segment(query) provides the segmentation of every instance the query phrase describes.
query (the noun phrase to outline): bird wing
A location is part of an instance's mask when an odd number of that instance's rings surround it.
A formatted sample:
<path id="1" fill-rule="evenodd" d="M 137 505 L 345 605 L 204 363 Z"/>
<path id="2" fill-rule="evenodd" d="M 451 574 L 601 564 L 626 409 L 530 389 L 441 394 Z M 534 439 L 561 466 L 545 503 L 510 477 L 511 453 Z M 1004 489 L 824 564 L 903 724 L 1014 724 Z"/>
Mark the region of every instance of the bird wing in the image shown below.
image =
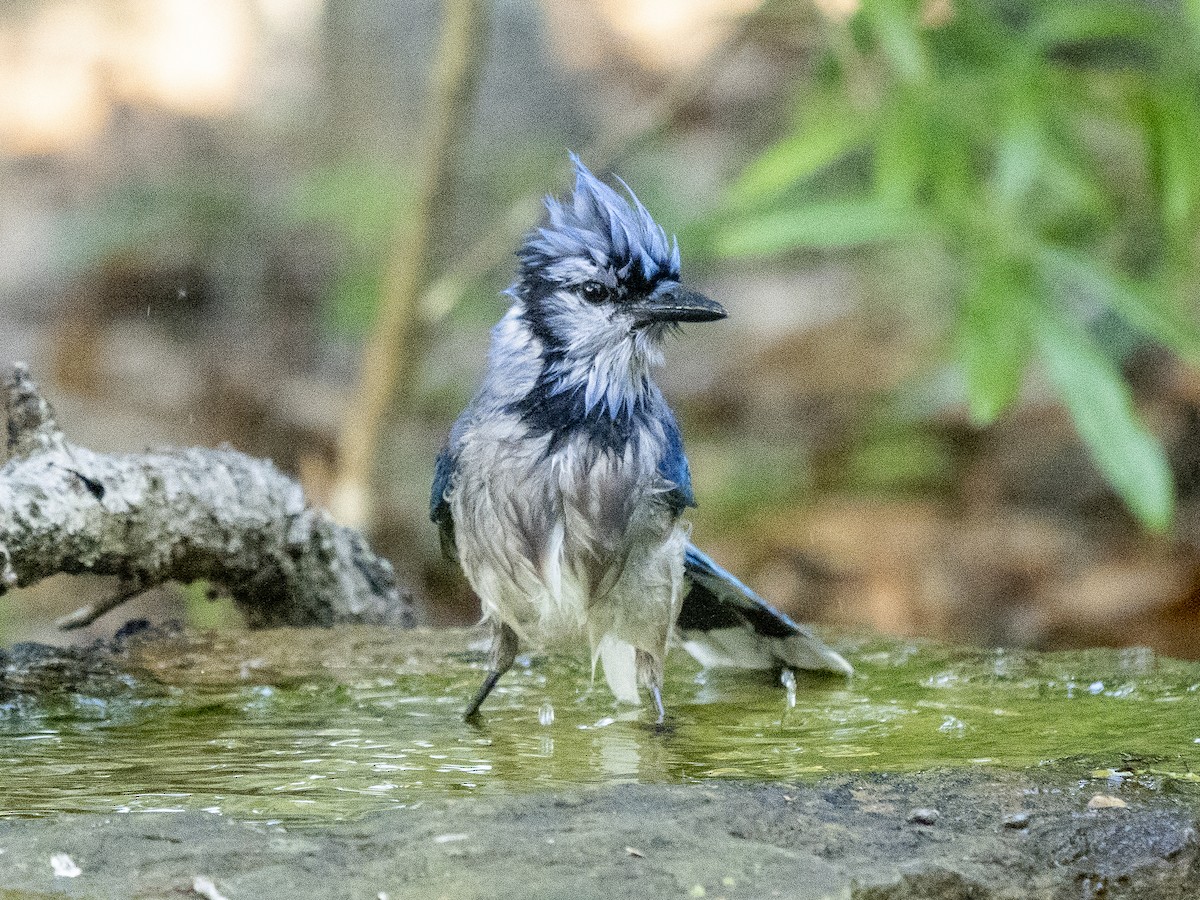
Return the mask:
<path id="1" fill-rule="evenodd" d="M 825 645 L 809 630 L 793 621 L 712 560 L 708 555 L 689 543 L 685 554 L 685 576 L 690 586 L 677 621 L 687 651 L 705 666 L 770 669 L 782 665 L 851 675 L 854 669 L 843 657 Z"/>
<path id="2" fill-rule="evenodd" d="M 438 527 L 442 552 L 449 560 L 457 560 L 455 545 L 453 516 L 446 496 L 456 464 L 456 458 L 448 443 L 440 452 L 435 463 L 435 471 L 431 494 L 430 509 L 430 518 Z"/>
<path id="3" fill-rule="evenodd" d="M 666 444 L 664 454 L 657 467 L 658 474 L 672 485 L 664 498 L 678 516 L 685 508 L 696 506 L 692 485 L 689 465 L 684 451 L 681 434 L 672 414 L 664 407 L 664 428 L 666 436 Z"/>

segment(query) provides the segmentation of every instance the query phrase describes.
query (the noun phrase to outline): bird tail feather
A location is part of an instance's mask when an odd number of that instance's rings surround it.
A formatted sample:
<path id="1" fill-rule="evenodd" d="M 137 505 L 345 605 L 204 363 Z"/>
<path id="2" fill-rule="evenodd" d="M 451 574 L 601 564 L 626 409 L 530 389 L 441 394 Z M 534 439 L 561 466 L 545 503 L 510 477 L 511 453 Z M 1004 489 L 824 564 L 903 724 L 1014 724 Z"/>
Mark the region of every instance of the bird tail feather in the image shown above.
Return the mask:
<path id="1" fill-rule="evenodd" d="M 782 665 L 847 675 L 853 674 L 853 667 L 839 654 L 827 646 L 807 628 L 794 622 L 689 542 L 685 557 L 685 577 L 690 585 L 677 623 L 686 650 L 702 664 L 708 666 L 766 669 Z"/>

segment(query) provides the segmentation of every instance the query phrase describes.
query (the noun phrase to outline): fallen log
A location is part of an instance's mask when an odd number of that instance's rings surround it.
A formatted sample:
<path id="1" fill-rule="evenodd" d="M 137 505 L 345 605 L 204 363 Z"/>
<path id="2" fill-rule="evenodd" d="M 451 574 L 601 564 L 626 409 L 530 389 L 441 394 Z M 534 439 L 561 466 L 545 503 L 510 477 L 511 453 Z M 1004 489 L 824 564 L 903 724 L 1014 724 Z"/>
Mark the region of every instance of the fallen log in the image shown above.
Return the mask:
<path id="1" fill-rule="evenodd" d="M 121 582 L 116 595 L 91 604 L 59 622 L 62 628 L 83 626 L 143 590 L 170 581 L 189 583 L 203 578 L 230 595 L 251 626 L 327 626 L 342 622 L 409 625 L 414 623 L 411 596 L 398 588 L 391 563 L 373 553 L 359 532 L 337 525 L 327 513 L 308 504 L 300 486 L 270 463 L 227 448 L 166 449 L 137 454 L 102 454 L 69 443 L 26 366 L 18 363 L 7 374 L 4 386 L 8 425 L 6 462 L 0 470 L 0 595 L 58 573 L 111 575 Z"/>

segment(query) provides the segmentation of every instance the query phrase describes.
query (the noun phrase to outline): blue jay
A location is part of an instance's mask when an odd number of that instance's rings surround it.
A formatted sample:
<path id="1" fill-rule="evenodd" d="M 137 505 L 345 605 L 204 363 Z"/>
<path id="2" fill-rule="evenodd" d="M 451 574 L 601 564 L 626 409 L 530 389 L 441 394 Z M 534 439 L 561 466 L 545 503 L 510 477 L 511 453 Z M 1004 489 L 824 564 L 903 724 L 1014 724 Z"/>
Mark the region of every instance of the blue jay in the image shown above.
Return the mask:
<path id="1" fill-rule="evenodd" d="M 549 217 L 520 247 L 517 281 L 507 291 L 513 305 L 493 329 L 486 371 L 477 394 L 455 423 L 436 463 L 430 510 L 448 557 L 456 558 L 481 602 L 483 619 L 493 634 L 487 676 L 465 713 L 471 718 L 515 659 L 519 646 L 585 639 L 617 700 L 639 705 L 640 687 L 649 693 L 660 724 L 664 716 L 661 690 L 667 646 L 676 639 L 703 664 L 753 668 L 785 666 L 852 673 L 846 660 L 770 605 L 689 542 L 690 526 L 679 517 L 695 500 L 677 421 L 651 375 L 662 360 L 662 340 L 682 323 L 715 321 L 727 315 L 721 304 L 681 287 L 679 249 L 622 181 L 628 200 L 600 181 L 572 154 L 577 182 L 570 200 L 545 199 Z"/>

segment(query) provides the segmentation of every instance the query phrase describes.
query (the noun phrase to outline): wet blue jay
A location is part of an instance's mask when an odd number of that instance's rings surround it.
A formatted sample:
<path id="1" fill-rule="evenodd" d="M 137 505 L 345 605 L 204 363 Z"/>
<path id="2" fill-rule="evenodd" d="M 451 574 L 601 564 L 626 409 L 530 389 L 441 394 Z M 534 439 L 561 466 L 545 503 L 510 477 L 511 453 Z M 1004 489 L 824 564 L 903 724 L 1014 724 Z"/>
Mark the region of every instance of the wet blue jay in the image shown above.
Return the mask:
<path id="1" fill-rule="evenodd" d="M 437 461 L 430 508 L 446 553 L 457 560 L 481 602 L 484 621 L 493 632 L 486 679 L 465 712 L 471 718 L 512 663 L 519 647 L 585 639 L 617 700 L 639 704 L 640 688 L 648 692 L 661 724 L 664 714 L 661 691 L 667 646 L 676 639 L 704 665 L 750 668 L 795 667 L 850 674 L 850 664 L 805 629 L 771 606 L 689 542 L 690 527 L 680 513 L 696 504 L 677 420 L 650 374 L 662 362 L 662 340 L 682 323 L 715 321 L 727 315 L 721 305 L 681 286 L 679 249 L 622 181 L 628 199 L 600 181 L 572 154 L 577 179 L 572 197 L 562 202 L 547 197 L 548 218 L 520 247 L 517 282 L 505 292 L 513 304 L 492 332 L 486 371 L 477 394 L 457 420 Z"/>

